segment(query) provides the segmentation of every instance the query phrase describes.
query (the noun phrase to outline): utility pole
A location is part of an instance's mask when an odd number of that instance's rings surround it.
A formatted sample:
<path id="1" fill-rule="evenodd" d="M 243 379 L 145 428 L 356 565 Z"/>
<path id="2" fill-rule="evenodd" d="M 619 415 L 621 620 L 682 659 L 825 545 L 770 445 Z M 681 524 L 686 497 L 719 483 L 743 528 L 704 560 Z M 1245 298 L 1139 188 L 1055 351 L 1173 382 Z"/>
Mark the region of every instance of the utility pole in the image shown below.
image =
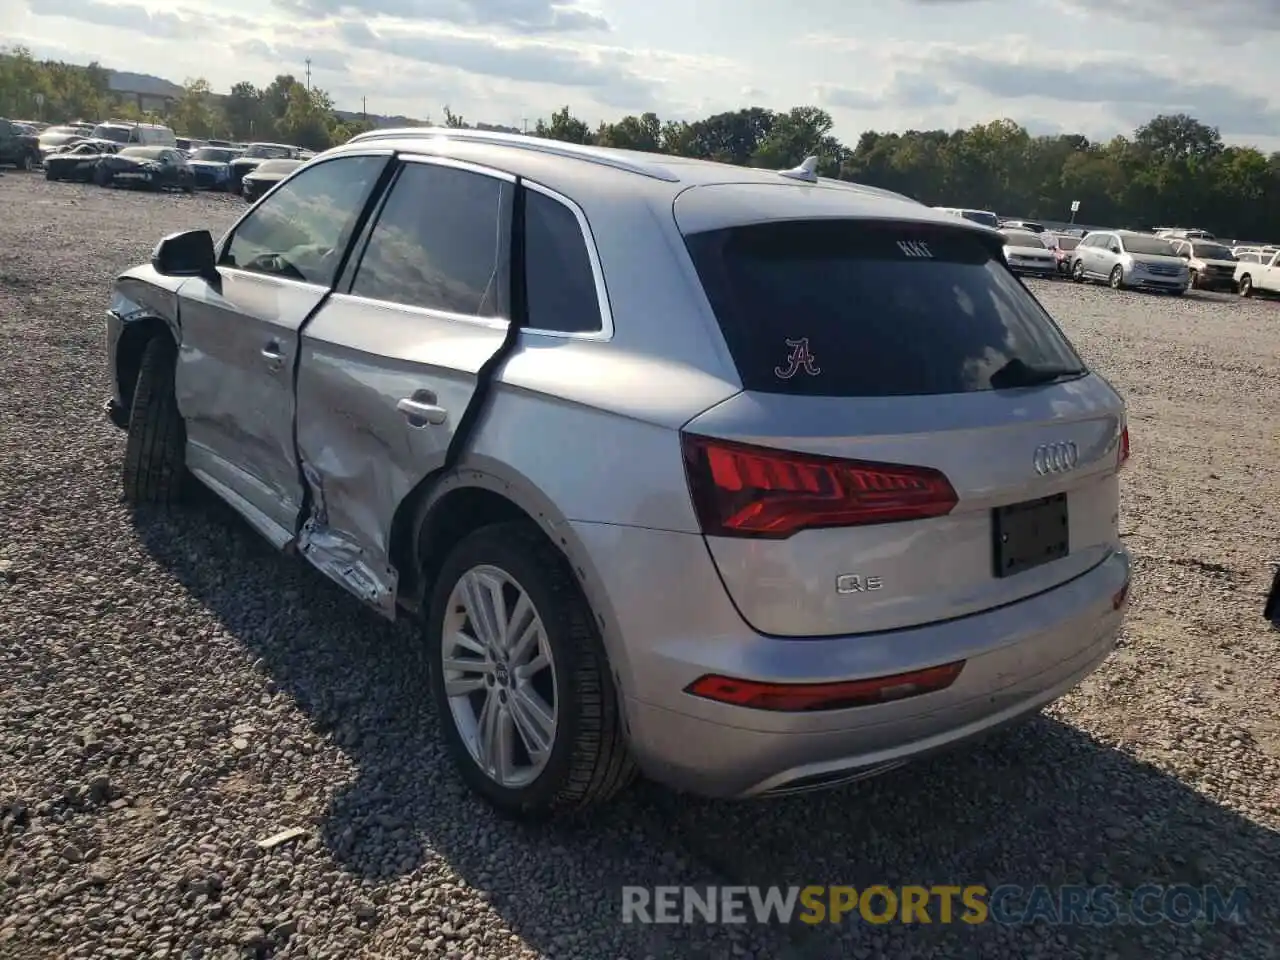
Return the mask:
<path id="1" fill-rule="evenodd" d="M 309 93 L 311 90 L 311 60 L 309 57 L 305 59 L 306 73 L 306 86 Z"/>
<path id="2" fill-rule="evenodd" d="M 528 130 L 528 118 L 522 118 L 523 131 L 527 136 Z"/>
<path id="3" fill-rule="evenodd" d="M 362 120 L 367 122 L 367 98 L 364 96 L 362 96 Z"/>

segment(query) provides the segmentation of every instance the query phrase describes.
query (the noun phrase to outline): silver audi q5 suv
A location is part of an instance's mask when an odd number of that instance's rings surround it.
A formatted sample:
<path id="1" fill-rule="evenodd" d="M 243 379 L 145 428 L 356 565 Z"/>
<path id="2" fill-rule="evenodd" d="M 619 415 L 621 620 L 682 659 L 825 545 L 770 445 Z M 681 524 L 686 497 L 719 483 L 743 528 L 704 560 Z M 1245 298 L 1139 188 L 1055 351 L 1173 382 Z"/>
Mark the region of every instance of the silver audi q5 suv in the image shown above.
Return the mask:
<path id="1" fill-rule="evenodd" d="M 812 159 L 791 171 L 762 170 L 473 131 L 419 129 L 370 132 L 307 162 L 270 191 L 217 241 L 205 230 L 172 235 L 115 282 L 106 324 L 112 418 L 128 432 L 122 480 L 130 502 L 174 505 L 197 479 L 280 549 L 297 553 L 385 617 L 418 616 L 443 736 L 464 780 L 507 814 L 538 817 L 608 799 L 638 770 L 678 788 L 721 798 L 772 795 L 835 785 L 885 770 L 1031 713 L 1077 684 L 1110 653 L 1124 612 L 1131 570 L 1118 533 L 1118 475 L 1129 454 L 1124 404 L 1005 265 L 1000 233 L 884 191 L 816 177 Z"/>

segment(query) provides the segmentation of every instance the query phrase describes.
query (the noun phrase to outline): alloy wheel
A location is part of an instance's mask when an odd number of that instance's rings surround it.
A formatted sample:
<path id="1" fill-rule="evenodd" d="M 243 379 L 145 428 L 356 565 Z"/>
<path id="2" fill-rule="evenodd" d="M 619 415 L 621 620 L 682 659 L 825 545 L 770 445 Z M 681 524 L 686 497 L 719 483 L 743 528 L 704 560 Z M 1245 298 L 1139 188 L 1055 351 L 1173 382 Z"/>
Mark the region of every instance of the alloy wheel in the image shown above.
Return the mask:
<path id="1" fill-rule="evenodd" d="M 473 760 L 488 777 L 501 786 L 514 789 L 533 783 L 545 768 L 557 738 L 559 706 L 552 651 L 542 619 L 525 589 L 510 575 L 496 566 L 482 565 L 471 568 L 459 578 L 449 596 L 442 627 L 440 670 L 454 725 Z"/>

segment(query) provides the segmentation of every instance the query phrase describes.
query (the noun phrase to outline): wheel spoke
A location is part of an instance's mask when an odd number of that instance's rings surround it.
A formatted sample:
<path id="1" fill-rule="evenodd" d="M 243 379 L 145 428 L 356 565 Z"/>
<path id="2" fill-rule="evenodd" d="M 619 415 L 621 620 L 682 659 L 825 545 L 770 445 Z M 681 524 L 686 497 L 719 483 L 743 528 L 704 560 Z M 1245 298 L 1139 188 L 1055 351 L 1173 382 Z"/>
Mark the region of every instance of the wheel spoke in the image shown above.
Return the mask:
<path id="1" fill-rule="evenodd" d="M 492 674 L 494 668 L 491 662 L 481 660 L 463 659 L 444 659 L 441 666 L 445 674 L 444 683 L 446 695 L 452 698 L 466 695 L 486 688 L 486 675 Z M 450 673 L 461 674 L 450 678 Z"/>
<path id="2" fill-rule="evenodd" d="M 477 720 L 478 758 L 483 769 L 491 775 L 496 775 L 498 763 L 500 716 L 500 706 L 498 696 L 491 690 L 487 695 Z"/>
<path id="3" fill-rule="evenodd" d="M 500 639 L 500 635 L 495 628 L 487 589 L 481 582 L 480 574 L 468 573 L 462 582 L 468 618 L 477 637 L 486 647 L 492 648 Z"/>
<path id="4" fill-rule="evenodd" d="M 512 663 L 518 665 L 527 658 L 536 647 L 540 651 L 543 643 L 542 636 L 543 631 L 541 621 L 535 616 L 528 623 L 522 632 L 514 640 L 508 651 L 509 658 Z"/>
<path id="5" fill-rule="evenodd" d="M 468 635 L 459 629 L 453 635 L 453 642 L 455 647 L 483 658 L 487 654 L 482 642 Z"/>
<path id="6" fill-rule="evenodd" d="M 515 652 L 521 639 L 529 627 L 537 624 L 538 620 L 527 594 L 521 591 L 519 597 L 504 626 L 503 639 L 503 648 L 514 661 L 518 659 Z"/>
<path id="7" fill-rule="evenodd" d="M 511 701 L 511 717 L 534 764 L 539 766 L 545 762 L 553 744 L 556 724 L 554 714 L 538 694 L 530 688 L 522 686 L 517 688 Z"/>

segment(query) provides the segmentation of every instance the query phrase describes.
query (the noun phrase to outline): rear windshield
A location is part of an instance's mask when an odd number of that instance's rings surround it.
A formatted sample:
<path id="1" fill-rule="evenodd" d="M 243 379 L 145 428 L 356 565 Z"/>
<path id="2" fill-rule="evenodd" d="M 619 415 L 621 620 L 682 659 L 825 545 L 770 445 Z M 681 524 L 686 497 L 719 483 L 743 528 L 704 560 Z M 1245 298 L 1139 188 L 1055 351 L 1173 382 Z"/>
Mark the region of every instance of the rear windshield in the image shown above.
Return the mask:
<path id="1" fill-rule="evenodd" d="M 135 146 L 128 147 L 120 151 L 120 156 L 153 159 L 159 159 L 165 151 L 166 148 L 160 147 L 144 147 Z"/>
<path id="2" fill-rule="evenodd" d="M 1006 245 L 1018 247 L 1026 247 L 1035 248 L 1045 246 L 1039 236 L 1030 232 L 1006 230 L 1003 234 Z"/>
<path id="3" fill-rule="evenodd" d="M 994 228 L 999 227 L 999 218 L 994 214 L 989 212 L 974 210 L 961 210 L 961 216 L 973 222 Z"/>
<path id="4" fill-rule="evenodd" d="M 225 148 L 203 147 L 194 151 L 193 160 L 227 163 L 239 156 L 239 152 Z"/>
<path id="5" fill-rule="evenodd" d="M 270 144 L 253 144 L 248 147 L 244 155 L 248 158 L 288 158 L 291 154 L 291 148 L 286 146 Z"/>
<path id="6" fill-rule="evenodd" d="M 692 234 L 685 241 L 746 390 L 799 395 L 857 397 L 952 394 L 991 390 L 991 375 L 1016 359 L 1032 367 L 1084 369 L 1081 361 L 1055 323 L 981 238 L 963 227 L 838 220 L 772 223 Z"/>
<path id="7" fill-rule="evenodd" d="M 1068 251 L 1075 249 L 1080 244 L 1080 238 L 1062 236 L 1057 238 L 1056 244 L 1061 250 Z"/>

